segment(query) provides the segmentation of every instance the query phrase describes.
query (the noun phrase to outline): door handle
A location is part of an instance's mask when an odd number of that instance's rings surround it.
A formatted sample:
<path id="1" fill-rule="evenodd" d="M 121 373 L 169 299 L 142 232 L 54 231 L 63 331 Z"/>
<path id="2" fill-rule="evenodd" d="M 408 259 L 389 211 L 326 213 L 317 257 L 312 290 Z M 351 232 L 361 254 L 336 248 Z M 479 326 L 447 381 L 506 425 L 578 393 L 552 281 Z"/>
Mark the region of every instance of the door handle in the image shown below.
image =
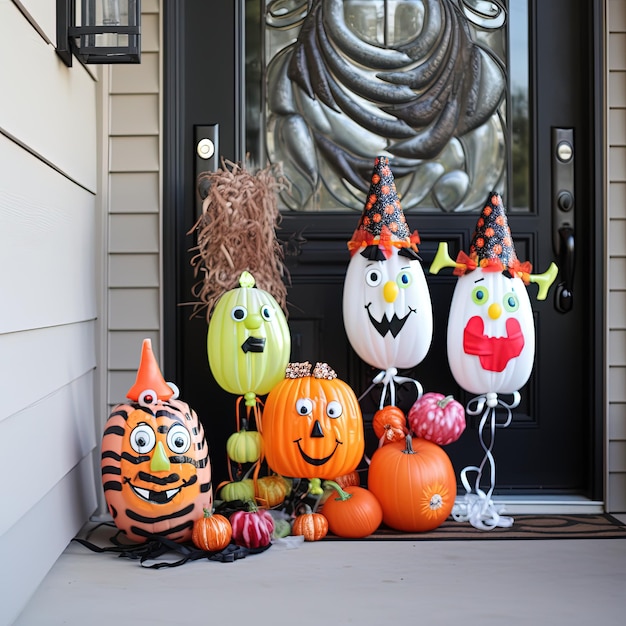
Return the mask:
<path id="1" fill-rule="evenodd" d="M 209 179 L 201 177 L 203 173 L 217 171 L 219 163 L 219 124 L 213 124 L 209 125 L 198 125 L 194 126 L 195 167 L 196 195 L 196 218 L 202 216 L 202 208 L 203 200 L 208 196 Z"/>
<path id="2" fill-rule="evenodd" d="M 573 303 L 572 284 L 573 280 L 575 252 L 574 235 L 573 229 L 568 227 L 563 227 L 559 230 L 560 244 L 560 261 L 559 266 L 562 272 L 562 280 L 557 284 L 555 295 L 555 305 L 558 311 L 564 313 L 568 312 L 572 309 Z"/>
<path id="3" fill-rule="evenodd" d="M 555 307 L 559 312 L 564 313 L 571 311 L 573 304 L 573 290 L 575 259 L 575 191 L 574 158 L 574 128 L 552 128 L 552 231 L 554 252 L 559 260 L 560 274 L 560 280 L 555 291 Z"/>

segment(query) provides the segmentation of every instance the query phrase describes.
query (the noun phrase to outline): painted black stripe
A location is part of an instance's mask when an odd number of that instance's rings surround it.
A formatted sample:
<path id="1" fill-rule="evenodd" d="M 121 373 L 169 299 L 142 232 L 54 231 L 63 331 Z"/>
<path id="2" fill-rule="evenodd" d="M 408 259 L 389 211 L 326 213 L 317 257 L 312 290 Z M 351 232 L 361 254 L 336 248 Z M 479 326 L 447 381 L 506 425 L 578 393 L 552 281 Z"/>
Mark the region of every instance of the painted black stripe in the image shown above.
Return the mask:
<path id="1" fill-rule="evenodd" d="M 143 516 L 131 509 L 126 509 L 126 513 L 129 518 L 137 522 L 144 524 L 151 524 L 160 522 L 179 517 L 185 516 L 192 512 L 196 504 L 193 503 L 184 508 L 166 515 L 153 517 Z"/>
<path id="2" fill-rule="evenodd" d="M 177 455 L 175 456 L 170 456 L 169 459 L 170 463 L 175 464 L 180 464 L 187 463 L 191 464 L 195 467 L 198 467 L 198 464 L 202 461 L 197 461 L 189 456 L 183 455 Z"/>
<path id="3" fill-rule="evenodd" d="M 200 468 L 204 468 L 210 465 L 210 458 L 208 449 L 207 447 L 207 451 L 205 457 L 199 461 L 198 462 L 197 467 Z"/>
<path id="4" fill-rule="evenodd" d="M 161 409 L 156 412 L 156 417 L 166 417 L 178 422 L 182 424 L 185 420 L 182 420 L 179 412 L 174 412 L 163 409 Z"/>
<path id="5" fill-rule="evenodd" d="M 121 460 L 121 456 L 117 453 L 109 450 L 106 450 L 102 452 L 102 459 L 112 459 L 119 462 Z"/>
<path id="6" fill-rule="evenodd" d="M 121 475 L 121 468 L 118 466 L 111 466 L 107 465 L 107 466 L 102 467 L 101 472 L 102 475 Z"/>
<path id="7" fill-rule="evenodd" d="M 123 452 L 121 457 L 125 460 L 137 465 L 143 463 L 148 462 L 152 459 L 149 455 L 133 456 L 127 452 Z"/>
<path id="8" fill-rule="evenodd" d="M 210 491 L 212 487 L 212 481 L 208 481 L 207 483 L 202 483 L 200 486 L 200 492 L 202 493 L 206 493 Z"/>
<path id="9" fill-rule="evenodd" d="M 121 482 L 117 481 L 108 481 L 103 484 L 103 488 L 105 492 L 108 491 L 114 491 L 121 492 L 122 490 L 122 486 Z"/>
<path id="10" fill-rule="evenodd" d="M 172 473 L 165 477 L 158 477 L 148 473 L 141 471 L 139 471 L 137 475 L 138 479 L 142 481 L 152 483 L 163 486 L 176 482 L 180 481 L 180 476 L 176 473 Z"/>
<path id="11" fill-rule="evenodd" d="M 124 427 L 116 425 L 112 425 L 112 426 L 107 427 L 104 432 L 103 436 L 112 435 L 124 436 L 124 431 L 125 431 Z"/>
<path id="12" fill-rule="evenodd" d="M 157 533 L 152 533 L 140 527 L 131 526 L 131 530 L 134 534 L 148 538 L 153 537 L 171 537 L 172 534 L 182 532 L 192 528 L 193 526 L 193 521 L 189 519 L 189 521 L 177 526 L 172 527 L 168 530 Z"/>

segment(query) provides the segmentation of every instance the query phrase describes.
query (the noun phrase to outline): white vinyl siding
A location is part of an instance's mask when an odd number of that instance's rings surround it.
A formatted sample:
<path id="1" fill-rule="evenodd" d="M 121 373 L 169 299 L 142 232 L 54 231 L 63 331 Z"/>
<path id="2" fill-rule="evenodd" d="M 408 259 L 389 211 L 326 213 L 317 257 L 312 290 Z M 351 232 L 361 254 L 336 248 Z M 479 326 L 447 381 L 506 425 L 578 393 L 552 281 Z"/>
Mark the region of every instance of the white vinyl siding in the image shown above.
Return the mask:
<path id="1" fill-rule="evenodd" d="M 98 84 L 92 72 L 77 64 L 68 69 L 55 53 L 56 27 L 55 3 L 31 0 L 0 2 L 0 166 L 0 387 L 3 399 L 0 410 L 0 455 L 5 469 L 0 525 L 0 621 L 10 624 L 75 534 L 97 508 L 94 462 L 98 443 L 95 409 L 96 338 L 99 306 L 97 260 L 100 238 L 97 196 L 97 120 Z"/>

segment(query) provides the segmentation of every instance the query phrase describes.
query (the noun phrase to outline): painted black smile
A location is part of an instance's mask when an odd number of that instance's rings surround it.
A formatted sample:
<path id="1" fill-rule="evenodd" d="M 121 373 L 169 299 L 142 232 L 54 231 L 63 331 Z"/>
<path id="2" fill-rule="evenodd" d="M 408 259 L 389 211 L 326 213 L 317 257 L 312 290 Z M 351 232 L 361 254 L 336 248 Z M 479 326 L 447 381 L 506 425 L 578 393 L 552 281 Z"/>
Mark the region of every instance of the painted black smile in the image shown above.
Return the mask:
<path id="1" fill-rule="evenodd" d="M 399 318 L 395 312 L 393 316 L 390 320 L 385 314 L 380 321 L 376 320 L 372 315 L 369 309 L 372 303 L 370 302 L 365 307 L 367 310 L 370 321 L 378 333 L 383 337 L 389 332 L 391 333 L 394 338 L 397 336 L 402 329 L 408 318 L 412 313 L 416 313 L 416 309 L 409 307 L 409 312 L 403 318 Z"/>
<path id="2" fill-rule="evenodd" d="M 244 353 L 252 352 L 257 353 L 262 353 L 264 350 L 266 339 L 264 338 L 259 338 L 250 336 L 246 340 L 241 347 Z"/>
<path id="3" fill-rule="evenodd" d="M 168 503 L 184 488 L 192 485 L 196 483 L 198 479 L 196 475 L 194 475 L 187 481 L 183 480 L 181 485 L 174 488 L 161 491 L 157 491 L 140 487 L 132 484 L 131 480 L 128 478 L 124 478 L 124 482 L 128 484 L 135 495 L 145 501 L 159 505 Z M 153 480 L 150 482 L 158 482 Z"/>
<path id="4" fill-rule="evenodd" d="M 335 442 L 335 447 L 331 453 L 326 457 L 318 459 L 311 457 L 304 452 L 300 444 L 301 439 L 298 439 L 293 442 L 297 444 L 300 453 L 303 459 L 308 463 L 315 466 L 320 466 L 328 462 L 332 457 L 336 451 L 338 447 L 342 442 L 336 439 Z"/>

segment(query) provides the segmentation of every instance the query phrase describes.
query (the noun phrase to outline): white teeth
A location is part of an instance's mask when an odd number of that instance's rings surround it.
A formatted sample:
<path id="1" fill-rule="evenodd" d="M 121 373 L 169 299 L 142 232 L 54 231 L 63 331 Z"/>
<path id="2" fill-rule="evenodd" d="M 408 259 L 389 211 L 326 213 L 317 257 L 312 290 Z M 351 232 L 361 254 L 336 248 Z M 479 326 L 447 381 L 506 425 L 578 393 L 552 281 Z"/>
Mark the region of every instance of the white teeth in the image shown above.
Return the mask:
<path id="1" fill-rule="evenodd" d="M 146 500 L 149 500 L 149 496 L 150 494 L 149 490 L 144 489 L 135 487 L 135 490 L 138 495 Z"/>
<path id="2" fill-rule="evenodd" d="M 166 491 L 166 493 L 168 500 L 174 497 L 180 490 L 178 487 L 177 489 L 169 490 Z"/>

